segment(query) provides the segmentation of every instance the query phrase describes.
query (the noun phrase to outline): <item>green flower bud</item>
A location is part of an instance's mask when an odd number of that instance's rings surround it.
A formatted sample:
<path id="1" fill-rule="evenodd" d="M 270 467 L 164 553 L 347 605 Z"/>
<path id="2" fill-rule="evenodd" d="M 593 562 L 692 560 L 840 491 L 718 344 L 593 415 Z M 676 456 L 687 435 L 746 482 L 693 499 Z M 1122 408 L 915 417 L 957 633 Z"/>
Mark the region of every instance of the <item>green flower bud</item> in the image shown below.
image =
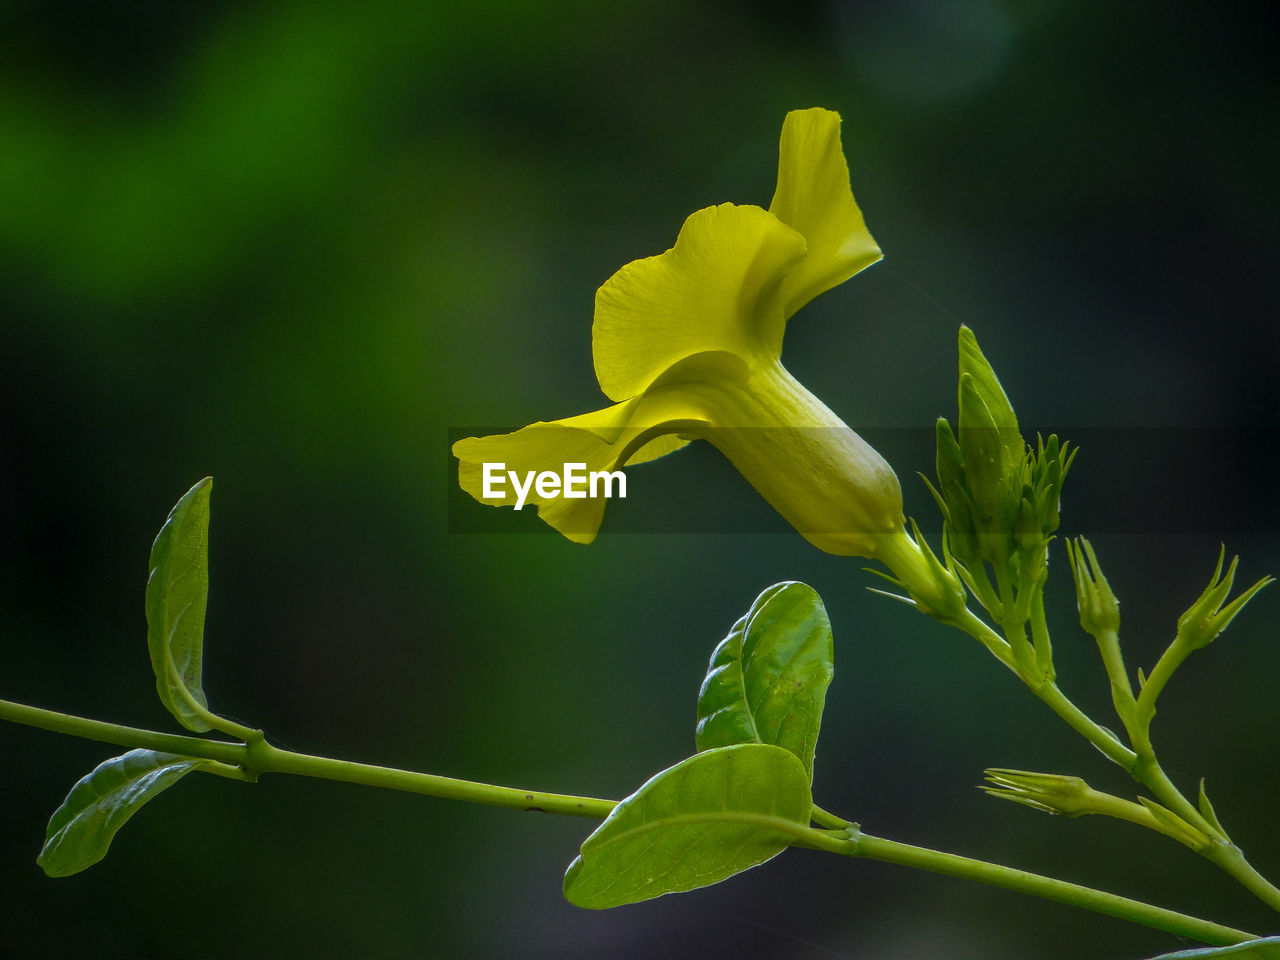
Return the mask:
<path id="1" fill-rule="evenodd" d="M 1224 605 L 1233 585 L 1239 557 L 1234 556 L 1224 576 L 1222 569 L 1225 553 L 1224 548 L 1220 553 L 1215 571 L 1208 585 L 1197 600 L 1179 619 L 1175 642 L 1184 644 L 1193 649 L 1205 646 L 1222 633 L 1244 606 L 1263 588 L 1274 581 L 1272 577 L 1265 577 L 1255 583 L 1228 604 Z"/>
<path id="2" fill-rule="evenodd" d="M 945 519 L 948 547 L 951 555 L 967 568 L 976 569 L 981 566 L 982 560 L 973 513 L 973 505 L 967 486 L 960 448 L 946 418 L 939 418 L 936 425 L 936 466 L 939 485 L 936 490 L 931 488 Z"/>
<path id="3" fill-rule="evenodd" d="M 962 381 L 966 375 L 970 377 L 974 388 L 990 416 L 994 428 L 1011 436 L 1018 436 L 1018 423 L 1010 402 L 992 368 L 977 344 L 976 338 L 971 329 L 962 325 L 959 334 L 959 370 Z M 1013 452 L 1014 459 L 1021 459 L 1023 445 L 1019 442 Z"/>
<path id="4" fill-rule="evenodd" d="M 959 336 L 958 441 L 944 420 L 938 424 L 938 469 L 942 494 L 949 509 L 948 534 L 953 553 L 973 573 L 986 561 L 998 569 L 1006 568 L 1019 545 L 1017 537 L 1021 515 L 1021 493 L 1028 474 L 1026 450 L 1011 406 L 991 367 L 979 349 L 971 329 L 962 326 Z"/>
<path id="5" fill-rule="evenodd" d="M 1033 500 L 1034 493 L 1029 486 L 1024 486 L 1022 496 L 1018 505 L 1018 513 L 1014 532 L 1019 549 L 1029 553 L 1036 551 L 1045 542 L 1040 514 Z"/>
<path id="6" fill-rule="evenodd" d="M 934 493 L 945 516 L 948 549 L 966 582 L 977 592 L 985 607 L 998 617 L 1004 605 L 986 589 L 985 564 L 990 564 L 998 578 L 1009 577 L 1018 592 L 1042 583 L 1046 570 L 1048 541 L 1058 527 L 1061 485 L 1075 452 L 1052 436 L 1031 449 L 1021 436 L 1015 413 L 995 373 L 968 327 L 962 327 L 959 334 L 959 420 L 955 434 L 945 419 L 937 423 L 937 466 L 939 487 Z"/>
<path id="7" fill-rule="evenodd" d="M 1120 622 L 1119 603 L 1101 569 L 1092 545 L 1085 538 L 1078 538 L 1074 543 L 1070 540 L 1065 541 L 1075 583 L 1080 623 L 1085 632 L 1097 638 L 1118 633 Z"/>
<path id="8" fill-rule="evenodd" d="M 1073 817 L 1097 812 L 1093 796 L 1094 792 L 1083 779 L 1073 776 L 1047 774 L 998 768 L 985 770 L 987 781 L 993 785 L 980 788 L 990 795 L 1009 800 L 1048 813 Z"/>
<path id="9" fill-rule="evenodd" d="M 975 518 L 979 533 L 1009 533 L 1018 506 L 1008 495 L 1005 442 L 972 377 L 962 372 L 959 393 L 959 444 L 966 483 L 976 511 Z"/>
<path id="10" fill-rule="evenodd" d="M 912 532 L 881 538 L 877 556 L 895 575 L 886 579 L 907 591 L 908 597 L 897 597 L 911 603 L 923 612 L 943 622 L 956 622 L 966 613 L 966 595 L 964 586 L 953 570 L 941 561 L 929 547 L 916 524 L 911 521 Z"/>
<path id="11" fill-rule="evenodd" d="M 986 780 L 994 786 L 982 786 L 988 794 L 1048 813 L 1074 817 L 1093 814 L 1108 816 L 1137 824 L 1164 834 L 1197 851 L 1202 850 L 1211 842 L 1209 836 L 1162 806 L 1143 797 L 1137 803 L 1095 790 L 1079 777 L 1003 769 L 987 769 Z"/>

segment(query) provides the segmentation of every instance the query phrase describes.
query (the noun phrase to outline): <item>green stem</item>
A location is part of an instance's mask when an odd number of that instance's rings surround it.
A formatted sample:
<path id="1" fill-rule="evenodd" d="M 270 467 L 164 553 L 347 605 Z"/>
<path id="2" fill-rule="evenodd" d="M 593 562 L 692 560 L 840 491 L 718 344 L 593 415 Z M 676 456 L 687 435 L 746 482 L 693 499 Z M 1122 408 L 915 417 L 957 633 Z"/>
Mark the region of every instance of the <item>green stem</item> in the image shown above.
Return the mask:
<path id="1" fill-rule="evenodd" d="M 1186 798 L 1166 774 L 1156 757 L 1150 734 L 1150 728 L 1156 712 L 1156 701 L 1171 677 L 1195 648 L 1179 633 L 1159 659 L 1142 686 L 1133 707 L 1133 721 L 1130 737 L 1136 751 L 1137 763 L 1132 772 L 1135 778 L 1148 787 L 1160 802 L 1207 835 L 1211 842 L 1201 853 L 1274 910 L 1280 911 L 1280 889 L 1265 878 L 1248 862 L 1239 848 Z"/>
<path id="2" fill-rule="evenodd" d="M 181 677 L 169 651 L 166 648 L 165 655 L 171 690 L 176 690 L 186 703 L 191 711 L 211 728 L 225 735 L 247 741 L 255 732 L 250 728 L 213 713 L 207 707 L 196 700 Z"/>
<path id="3" fill-rule="evenodd" d="M 1137 756 L 1071 702 L 1053 682 L 1032 683 L 1018 671 L 1014 665 L 1001 658 L 1027 685 L 1030 689 L 1069 725 L 1097 747 L 1108 757 L 1128 771 L 1133 771 Z M 964 615 L 955 621 L 958 627 L 991 649 L 997 642 L 1004 647 L 1004 642 L 994 630 L 966 608 Z"/>
<path id="4" fill-rule="evenodd" d="M 846 830 L 853 825 L 849 822 L 833 814 L 814 804 L 811 813 L 811 820 L 824 828 L 835 830 Z"/>
<path id="5" fill-rule="evenodd" d="M 1074 705 L 1053 683 L 1032 690 L 1076 730 L 1151 791 L 1156 799 L 1175 814 L 1210 838 L 1210 845 L 1199 852 L 1274 910 L 1280 911 L 1280 890 L 1259 873 L 1245 858 L 1239 848 L 1221 834 L 1181 792 L 1167 775 L 1156 759 L 1148 741 L 1135 752 L 1125 747 Z"/>
<path id="6" fill-rule="evenodd" d="M 554 794 L 492 785 L 386 767 L 313 756 L 274 748 L 257 732 L 246 745 L 164 733 L 98 721 L 11 702 L 0 699 L 0 720 L 7 720 L 73 736 L 133 748 L 139 747 L 213 760 L 243 769 L 252 775 L 286 773 L 404 791 L 495 806 L 603 819 L 616 804 L 610 800 Z"/>
<path id="7" fill-rule="evenodd" d="M 861 834 L 850 839 L 842 852 L 849 856 L 873 859 L 943 874 L 1016 891 L 1104 914 L 1191 938 L 1213 945 L 1228 945 L 1254 939 L 1256 935 L 1109 893 L 1011 868 L 867 835 Z"/>
<path id="8" fill-rule="evenodd" d="M 1017 675 L 1021 676 L 1018 664 L 1009 643 L 966 607 L 959 618 L 955 622 L 956 626 L 983 644 L 1002 663 Z"/>
<path id="9" fill-rule="evenodd" d="M 994 564 L 998 592 L 1002 609 L 1002 615 L 1000 621 L 1005 627 L 1006 635 L 1009 631 L 1007 624 L 1011 621 L 1016 620 L 1015 603 L 1015 594 L 1012 583 L 1009 577 L 1007 567 L 1003 564 Z"/>
<path id="10" fill-rule="evenodd" d="M 1055 683 L 1049 682 L 1031 690 L 1066 722 L 1110 759 L 1129 772 L 1133 773 L 1138 756 L 1114 736 L 1077 707 L 1058 687 Z"/>
<path id="11" fill-rule="evenodd" d="M 1043 581 L 1033 588 L 1034 592 L 1032 597 L 1030 611 L 1030 622 L 1037 665 L 1043 677 L 1052 683 L 1056 678 L 1053 662 L 1051 636 L 1048 628 L 1044 604 Z"/>
<path id="12" fill-rule="evenodd" d="M 1171 677 L 1191 653 L 1193 649 L 1176 637 L 1160 657 L 1142 686 L 1137 697 L 1134 711 L 1137 737 L 1134 745 L 1140 750 L 1150 751 L 1150 726 L 1156 712 L 1155 707 L 1156 701 Z"/>
<path id="13" fill-rule="evenodd" d="M 265 773 L 287 773 L 502 807 L 600 819 L 609 815 L 617 801 L 518 789 L 281 750 L 267 743 L 260 731 L 252 731 L 247 743 L 232 743 L 164 733 L 89 719 L 0 699 L 0 719 L 118 746 L 145 748 L 216 761 L 220 766 L 211 772 L 234 778 L 255 777 Z M 827 831 L 781 822 L 797 845 L 853 857 L 875 859 L 998 886 L 1128 920 L 1212 944 L 1231 944 L 1255 938 L 1252 934 L 1093 889 L 994 864 L 865 835 L 842 819 L 815 806 L 814 819 L 834 827 Z"/>
<path id="14" fill-rule="evenodd" d="M 1184 820 L 1203 832 L 1210 840 L 1210 844 L 1199 852 L 1274 910 L 1280 912 L 1280 890 L 1263 876 L 1247 861 L 1239 847 L 1220 831 L 1178 790 L 1149 749 L 1139 753 L 1138 764 L 1132 772 L 1135 778 L 1145 785 L 1159 801 Z"/>
<path id="15" fill-rule="evenodd" d="M 1235 879 L 1258 898 L 1273 909 L 1280 911 L 1280 890 L 1257 871 L 1245 858 L 1242 851 L 1234 843 L 1215 841 L 1202 854 L 1209 859 Z"/>
<path id="16" fill-rule="evenodd" d="M 1130 772 L 1136 780 L 1146 786 L 1163 805 L 1211 838 L 1226 839 L 1181 792 L 1164 771 L 1151 749 L 1148 741 L 1146 746 L 1139 746 L 1136 765 Z"/>
<path id="17" fill-rule="evenodd" d="M 246 747 L 242 744 L 217 741 L 204 738 L 170 734 L 84 718 L 0 699 L 0 719 L 85 739 L 133 748 L 143 748 L 212 760 L 239 767 L 246 760 Z"/>
<path id="18" fill-rule="evenodd" d="M 1114 629 L 1102 628 L 1094 635 L 1104 667 L 1111 685 L 1113 703 L 1133 742 L 1133 719 L 1135 700 L 1120 646 L 1118 632 Z"/>
<path id="19" fill-rule="evenodd" d="M 1155 697 L 1184 657 L 1171 656 L 1167 650 L 1143 688 L 1135 710 L 1137 730 L 1145 731 L 1135 742 L 1136 750 L 1128 748 L 1076 706 L 1053 682 L 1026 685 L 1071 727 L 1150 790 L 1160 803 L 1211 838 L 1210 846 L 1200 852 L 1274 910 L 1280 911 L 1280 889 L 1268 881 L 1245 859 L 1239 848 L 1222 835 L 1178 789 L 1158 763 L 1146 732 L 1150 720 L 1143 721 L 1143 696 L 1149 696 L 1145 706 L 1153 715 Z M 968 610 L 955 624 L 990 648 L 998 634 Z"/>
<path id="20" fill-rule="evenodd" d="M 494 806 L 600 819 L 605 818 L 617 803 L 612 800 L 531 791 L 385 767 L 302 754 L 278 749 L 264 742 L 249 745 L 251 770 L 262 773 L 285 773 L 403 791 Z"/>
<path id="21" fill-rule="evenodd" d="M 1025 609 L 1014 609 L 1015 593 L 1006 571 L 996 568 L 1001 607 L 1000 623 L 1006 636 L 1002 636 L 965 606 L 959 614 L 951 613 L 941 622 L 952 624 L 979 641 L 1067 724 L 1147 788 L 1167 808 L 1209 839 L 1209 845 L 1199 851 L 1272 908 L 1280 911 L 1280 891 L 1247 862 L 1240 850 L 1179 791 L 1156 761 L 1148 730 L 1155 711 L 1155 702 L 1166 683 L 1194 647 L 1185 642 L 1180 633 L 1158 661 L 1136 699 L 1132 693 L 1114 629 L 1100 631 L 1096 637 L 1111 684 L 1112 698 L 1133 748 L 1126 745 L 1081 710 L 1055 685 L 1053 673 L 1051 643 L 1044 610 L 1042 589 L 1037 586 Z M 908 551 L 899 550 L 881 558 L 903 583 L 913 583 L 913 575 L 922 574 L 918 557 Z M 1029 617 L 1034 645 L 1028 642 L 1023 631 Z"/>

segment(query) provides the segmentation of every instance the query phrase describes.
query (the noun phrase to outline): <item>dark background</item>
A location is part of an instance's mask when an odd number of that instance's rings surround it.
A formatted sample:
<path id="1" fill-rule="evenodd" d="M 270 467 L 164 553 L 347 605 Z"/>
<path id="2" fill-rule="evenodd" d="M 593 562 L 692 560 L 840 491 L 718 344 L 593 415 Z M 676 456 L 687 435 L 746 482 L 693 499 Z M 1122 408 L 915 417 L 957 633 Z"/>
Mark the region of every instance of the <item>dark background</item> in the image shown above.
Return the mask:
<path id="1" fill-rule="evenodd" d="M 817 765 L 817 799 L 874 832 L 1088 883 L 1265 933 L 1276 916 L 1186 849 L 1120 822 L 1047 818 L 975 791 L 986 765 L 1068 772 L 1127 796 L 1131 786 L 971 641 L 861 589 L 876 582 L 856 561 L 822 555 L 789 530 L 705 444 L 632 473 L 630 500 L 612 505 L 600 540 L 583 549 L 510 512 L 505 534 L 449 533 L 449 429 L 565 416 L 604 405 L 592 375 L 588 334 L 594 289 L 625 261 L 665 250 L 690 211 L 724 200 L 768 204 L 783 114 L 813 104 L 840 110 L 855 192 L 887 259 L 802 311 L 787 333 L 787 367 L 853 425 L 884 439 L 914 514 L 937 526 L 916 470 L 931 470 L 930 423 L 954 408 L 954 332 L 974 327 L 1027 425 L 1084 441 L 1064 502 L 1064 533 L 1090 533 L 1123 604 L 1130 665 L 1151 665 L 1227 539 L 1246 583 L 1280 568 L 1274 454 L 1277 423 L 1277 31 L 1270 4 L 978 0 L 861 4 L 702 3 L 50 2 L 0 5 L 0 696 L 119 722 L 173 729 L 153 693 L 141 610 L 148 546 L 174 500 L 202 475 L 216 476 L 205 686 L 213 707 L 301 750 L 541 789 L 618 797 L 691 751 L 694 698 L 711 648 L 764 586 L 803 579 L 825 596 L 837 636 L 837 670 Z M 591 824 L 318 782 L 190 777 L 129 823 L 104 863 L 71 880 L 47 880 L 34 863 L 49 812 L 111 748 L 7 725 L 0 728 L 0 954 L 15 957 L 435 956 L 565 958 L 1134 958 L 1177 948 L 1176 938 L 1056 905 L 890 866 L 797 851 L 712 889 L 601 914 L 562 901 L 560 876 Z M 1273 589 L 1174 680 L 1155 729 L 1167 767 L 1188 792 L 1205 775 L 1221 818 L 1265 874 L 1280 876 L 1277 597 Z M 1107 685 L 1060 571 L 1049 596 L 1062 684 L 1106 723 Z M 682 512 L 729 518 L 737 533 L 635 532 Z"/>

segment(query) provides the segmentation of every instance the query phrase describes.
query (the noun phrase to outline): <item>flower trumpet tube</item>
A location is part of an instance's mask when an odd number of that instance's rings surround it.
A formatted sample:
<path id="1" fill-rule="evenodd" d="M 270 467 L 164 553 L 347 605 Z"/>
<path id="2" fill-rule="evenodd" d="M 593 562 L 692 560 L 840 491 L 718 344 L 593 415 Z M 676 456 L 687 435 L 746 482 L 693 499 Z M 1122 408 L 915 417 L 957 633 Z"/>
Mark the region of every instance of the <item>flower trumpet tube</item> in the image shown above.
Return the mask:
<path id="1" fill-rule="evenodd" d="M 486 485 L 486 465 L 501 464 L 513 477 L 563 471 L 569 464 L 601 476 L 668 454 L 697 438 L 715 445 L 782 516 L 812 543 L 831 554 L 878 556 L 886 539 L 905 537 L 901 489 L 895 473 L 881 455 L 784 369 L 780 361 L 785 322 L 810 299 L 845 280 L 882 257 L 852 196 L 836 113 L 818 108 L 789 113 L 782 130 L 777 188 L 769 209 L 727 203 L 697 211 L 687 219 L 670 251 L 625 265 L 597 291 L 592 337 L 594 367 L 600 386 L 614 405 L 565 420 L 535 423 L 509 434 L 459 440 L 454 446 L 461 486 L 476 499 L 492 505 L 534 503 L 540 517 L 571 540 L 586 543 L 595 538 L 603 518 L 605 499 L 552 485 L 518 492 Z"/>

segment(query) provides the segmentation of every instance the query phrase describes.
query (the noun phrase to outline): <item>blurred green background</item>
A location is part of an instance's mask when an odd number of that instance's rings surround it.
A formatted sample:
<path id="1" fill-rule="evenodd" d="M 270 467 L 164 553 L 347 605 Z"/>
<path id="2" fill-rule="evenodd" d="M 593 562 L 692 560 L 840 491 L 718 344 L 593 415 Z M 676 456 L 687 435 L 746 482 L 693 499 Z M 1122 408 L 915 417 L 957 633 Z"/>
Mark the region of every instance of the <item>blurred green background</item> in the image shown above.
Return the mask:
<path id="1" fill-rule="evenodd" d="M 971 642 L 861 588 L 875 583 L 857 561 L 821 555 L 788 529 L 705 444 L 632 474 L 631 500 L 612 505 L 597 544 L 578 547 L 509 512 L 506 534 L 450 533 L 448 431 L 565 416 L 600 406 L 588 337 L 594 289 L 626 261 L 665 250 L 690 211 L 724 200 L 768 204 L 784 112 L 817 104 L 841 111 L 854 188 L 886 260 L 803 310 L 787 334 L 787 367 L 852 424 L 885 439 L 915 515 L 934 510 L 914 471 L 931 469 L 931 421 L 954 410 L 954 331 L 973 325 L 1028 427 L 1109 438 L 1114 457 L 1083 449 L 1064 501 L 1064 533 L 1090 533 L 1123 602 L 1132 665 L 1152 663 L 1226 538 L 1248 581 L 1280 570 L 1274 443 L 1278 424 L 1276 21 L 1272 5 L 976 0 L 888 3 L 549 3 L 47 2 L 0 5 L 0 697 L 168 730 L 148 669 L 142 603 L 148 545 L 175 499 L 202 475 L 216 476 L 205 684 L 213 706 L 295 749 L 541 789 L 618 797 L 691 751 L 694 698 L 712 647 L 764 586 L 802 578 L 825 596 L 837 636 L 837 669 L 816 769 L 819 801 L 876 833 L 1058 875 L 1267 933 L 1277 918 L 1185 849 L 1120 823 L 1049 818 L 986 798 L 973 787 L 991 765 L 1082 774 L 1096 787 L 1129 793 L 1128 783 Z M 357 957 L 1124 958 L 1175 949 L 1175 938 L 1027 898 L 892 867 L 798 851 L 710 890 L 596 915 L 565 904 L 559 878 L 591 824 L 281 777 L 249 786 L 192 777 L 136 817 L 104 863 L 71 880 L 47 880 L 34 864 L 47 818 L 71 784 L 112 748 L 0 725 L 0 953 L 7 957 Z M 1264 872 L 1280 876 L 1277 597 L 1268 592 L 1166 692 L 1156 733 L 1170 771 L 1188 790 L 1204 774 L 1223 820 Z M 1105 681 L 1060 574 L 1050 593 L 1063 685 L 1093 714 L 1109 715 Z M 673 503 L 687 516 L 729 517 L 741 533 L 635 533 Z"/>

